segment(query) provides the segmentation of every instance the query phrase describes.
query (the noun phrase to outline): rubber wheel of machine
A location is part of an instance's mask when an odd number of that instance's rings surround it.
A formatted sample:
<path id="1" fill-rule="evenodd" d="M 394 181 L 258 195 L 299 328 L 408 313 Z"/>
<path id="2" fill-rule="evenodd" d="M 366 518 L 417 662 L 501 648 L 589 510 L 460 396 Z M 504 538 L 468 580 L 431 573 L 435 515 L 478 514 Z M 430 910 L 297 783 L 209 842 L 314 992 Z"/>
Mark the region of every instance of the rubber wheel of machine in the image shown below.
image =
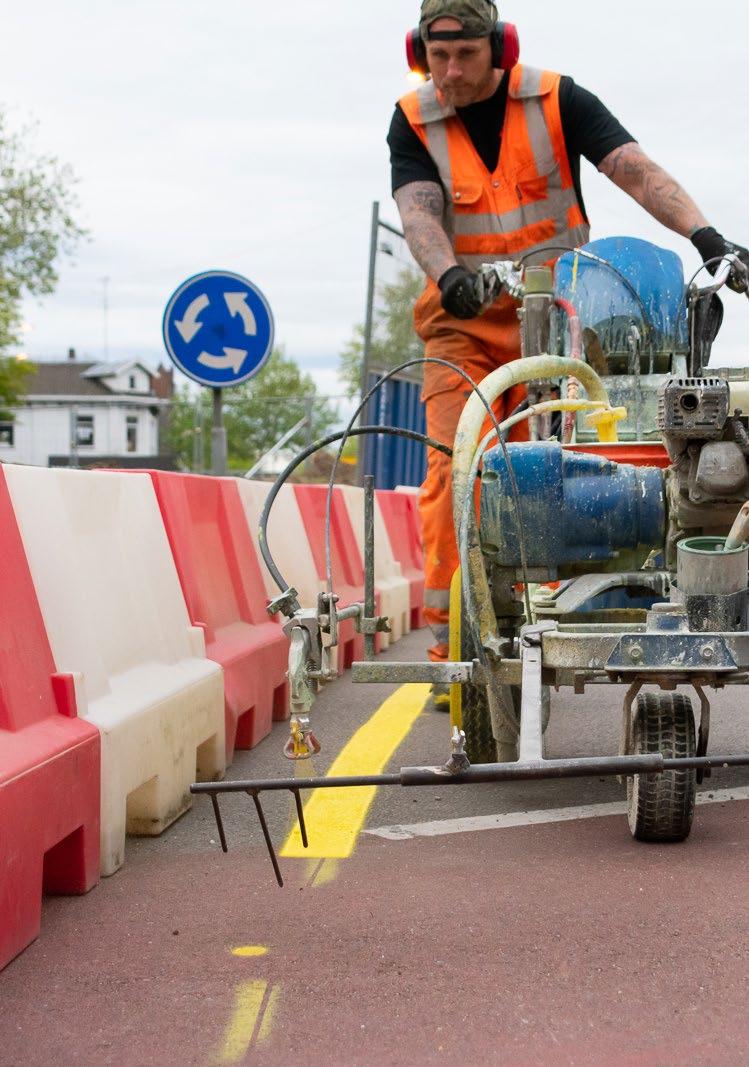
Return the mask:
<path id="1" fill-rule="evenodd" d="M 486 687 L 469 683 L 451 686 L 451 724 L 460 725 L 466 736 L 465 748 L 468 758 L 472 764 L 493 763 L 497 758 L 496 743 L 494 739 Z M 451 587 L 450 614 L 450 640 L 451 658 L 459 653 L 460 661 L 471 662 L 478 656 L 468 627 L 463 627 L 464 605 L 460 590 L 460 569 L 455 574 Z"/>
<path id="2" fill-rule="evenodd" d="M 627 790 L 629 827 L 633 837 L 639 841 L 664 843 L 685 841 L 690 832 L 694 815 L 696 792 L 696 772 L 692 770 L 667 771 L 660 775 L 636 775 L 628 779 Z M 638 697 L 633 726 L 633 747 L 635 755 L 660 753 L 667 758 L 687 758 L 696 755 L 694 715 L 690 699 L 678 693 L 645 693 Z"/>

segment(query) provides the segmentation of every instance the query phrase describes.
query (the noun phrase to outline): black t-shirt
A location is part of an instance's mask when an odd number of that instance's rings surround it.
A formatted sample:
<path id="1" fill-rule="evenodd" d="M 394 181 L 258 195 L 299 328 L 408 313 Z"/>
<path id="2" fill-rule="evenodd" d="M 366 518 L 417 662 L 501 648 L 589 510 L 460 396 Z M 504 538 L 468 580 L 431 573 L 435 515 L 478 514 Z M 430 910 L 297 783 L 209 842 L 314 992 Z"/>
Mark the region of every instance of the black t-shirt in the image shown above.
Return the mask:
<path id="1" fill-rule="evenodd" d="M 563 131 L 577 196 L 584 211 L 580 179 L 580 160 L 583 156 L 596 167 L 611 151 L 635 140 L 598 98 L 584 88 L 577 86 L 571 77 L 562 76 L 559 89 L 559 102 Z M 397 104 L 388 135 L 388 142 L 391 152 L 392 192 L 413 181 L 440 181 L 438 169 L 426 148 L 409 123 L 401 107 Z M 505 75 L 494 95 L 487 100 L 456 110 L 489 173 L 494 173 L 498 162 L 508 96 L 509 78 Z"/>

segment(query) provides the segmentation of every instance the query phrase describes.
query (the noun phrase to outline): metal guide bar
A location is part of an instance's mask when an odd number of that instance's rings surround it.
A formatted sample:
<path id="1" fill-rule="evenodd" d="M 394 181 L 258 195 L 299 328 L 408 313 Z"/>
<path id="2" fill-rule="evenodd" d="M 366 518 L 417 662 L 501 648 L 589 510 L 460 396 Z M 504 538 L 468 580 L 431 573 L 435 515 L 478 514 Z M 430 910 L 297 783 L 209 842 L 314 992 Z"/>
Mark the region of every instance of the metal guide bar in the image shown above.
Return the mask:
<path id="1" fill-rule="evenodd" d="M 302 790 L 390 786 L 419 787 L 485 784 L 495 782 L 607 776 L 622 776 L 660 774 L 667 771 L 694 769 L 703 773 L 716 769 L 749 765 L 749 754 L 679 758 L 665 758 L 659 754 L 647 755 L 540 760 L 510 763 L 476 764 L 456 773 L 447 766 L 404 767 L 398 773 L 324 778 L 306 780 L 294 778 L 194 783 L 190 788 L 191 793 L 211 798 L 222 850 L 229 851 L 218 799 L 219 794 L 246 793 L 252 798 L 279 887 L 284 885 L 277 857 L 259 797 L 259 793 L 287 791 L 294 795 L 303 845 L 308 848 L 308 837 L 300 794 Z"/>
<path id="2" fill-rule="evenodd" d="M 355 662 L 352 666 L 352 682 L 357 683 L 427 683 L 448 684 L 476 682 L 481 671 L 475 663 L 449 662 Z"/>

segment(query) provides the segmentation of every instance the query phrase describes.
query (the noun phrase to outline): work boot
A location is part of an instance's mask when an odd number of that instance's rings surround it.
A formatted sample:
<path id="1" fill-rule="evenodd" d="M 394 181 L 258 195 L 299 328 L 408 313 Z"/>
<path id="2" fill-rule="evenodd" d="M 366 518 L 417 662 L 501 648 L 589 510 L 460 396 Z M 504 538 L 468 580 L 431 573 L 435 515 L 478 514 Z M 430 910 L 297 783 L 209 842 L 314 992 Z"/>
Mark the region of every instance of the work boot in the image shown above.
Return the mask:
<path id="1" fill-rule="evenodd" d="M 434 711 L 444 713 L 450 713 L 450 684 L 434 683 L 431 687 L 429 696 L 424 706 L 424 711 Z"/>

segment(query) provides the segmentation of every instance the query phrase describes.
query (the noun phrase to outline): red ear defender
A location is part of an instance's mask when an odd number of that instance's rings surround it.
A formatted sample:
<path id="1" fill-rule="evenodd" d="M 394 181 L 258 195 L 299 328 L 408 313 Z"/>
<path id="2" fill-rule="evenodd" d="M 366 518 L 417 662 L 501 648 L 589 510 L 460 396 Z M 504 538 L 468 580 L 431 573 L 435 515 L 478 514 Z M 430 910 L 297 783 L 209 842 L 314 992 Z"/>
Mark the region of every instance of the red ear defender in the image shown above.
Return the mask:
<path id="1" fill-rule="evenodd" d="M 520 54 L 520 46 L 518 29 L 514 24 L 505 22 L 498 22 L 494 31 L 491 36 L 492 58 L 494 67 L 499 69 L 510 70 L 518 63 Z M 428 75 L 428 67 L 425 42 L 424 44 L 419 27 L 406 33 L 406 47 L 407 63 L 410 71 L 424 75 Z"/>
<path id="2" fill-rule="evenodd" d="M 494 66 L 500 69 L 509 71 L 519 62 L 520 54 L 520 48 L 519 33 L 516 25 L 505 22 L 499 22 L 492 38 L 492 46 Z"/>
<path id="3" fill-rule="evenodd" d="M 417 27 L 406 34 L 406 48 L 407 62 L 410 72 L 417 73 L 427 76 L 428 72 L 428 68 L 426 56 L 426 49 L 422 39 L 420 29 Z"/>

